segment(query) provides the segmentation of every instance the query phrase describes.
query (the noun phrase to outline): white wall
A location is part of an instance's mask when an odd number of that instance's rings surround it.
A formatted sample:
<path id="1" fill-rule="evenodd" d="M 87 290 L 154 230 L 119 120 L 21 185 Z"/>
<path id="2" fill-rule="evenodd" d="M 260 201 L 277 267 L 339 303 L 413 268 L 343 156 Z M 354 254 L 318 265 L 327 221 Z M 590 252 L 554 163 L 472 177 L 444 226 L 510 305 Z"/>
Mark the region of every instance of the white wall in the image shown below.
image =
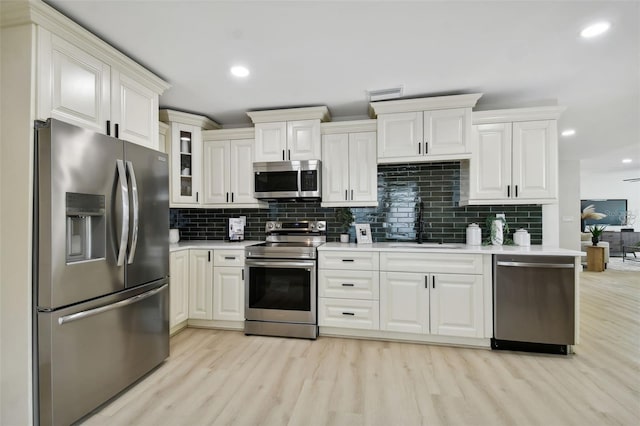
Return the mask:
<path id="1" fill-rule="evenodd" d="M 559 247 L 567 249 L 580 250 L 580 189 L 581 185 L 580 178 L 580 161 L 576 159 L 560 159 L 559 164 Z"/>
<path id="2" fill-rule="evenodd" d="M 33 143 L 33 90 L 36 82 L 33 71 L 34 37 L 35 26 L 27 25 L 19 27 L 3 28 L 0 37 L 0 90 L 2 94 L 0 100 L 0 200 L 0 322 L 0 425 L 30 425 L 33 419 L 32 390 L 32 294 L 31 271 Z"/>
<path id="3" fill-rule="evenodd" d="M 601 172 L 585 171 L 581 172 L 580 199 L 627 199 L 627 209 L 633 212 L 637 216 L 633 225 L 635 231 L 640 232 L 640 182 L 624 182 L 623 179 L 640 178 L 640 167 L 623 171 L 607 172 Z M 606 230 L 619 230 L 620 226 L 608 226 Z M 627 228 L 632 226 L 624 226 Z"/>

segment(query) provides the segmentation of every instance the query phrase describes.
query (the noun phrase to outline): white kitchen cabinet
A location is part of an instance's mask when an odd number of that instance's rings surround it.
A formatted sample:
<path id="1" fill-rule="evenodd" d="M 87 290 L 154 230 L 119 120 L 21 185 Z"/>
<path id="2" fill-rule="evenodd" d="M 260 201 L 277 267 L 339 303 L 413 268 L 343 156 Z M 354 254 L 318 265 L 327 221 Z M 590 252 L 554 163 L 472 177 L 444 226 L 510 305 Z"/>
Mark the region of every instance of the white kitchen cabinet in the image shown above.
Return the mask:
<path id="1" fill-rule="evenodd" d="M 225 140 L 204 140 L 204 195 L 203 204 L 207 207 L 246 208 L 265 207 L 267 204 L 254 198 L 253 161 L 254 139 Z M 212 131 L 206 133 L 205 137 L 210 138 L 212 134 L 223 131 Z"/>
<path id="2" fill-rule="evenodd" d="M 266 123 L 257 123 L 255 126 L 256 138 L 255 143 L 256 149 L 255 156 L 256 162 L 282 161 L 289 160 L 294 161 L 320 159 L 321 155 L 320 134 L 320 120 L 301 120 L 284 122 Z"/>
<path id="3" fill-rule="evenodd" d="M 171 329 L 183 323 L 188 319 L 189 313 L 189 250 L 183 250 L 170 253 L 170 316 L 169 325 Z"/>
<path id="4" fill-rule="evenodd" d="M 189 257 L 189 319 L 213 320 L 213 275 L 212 250 L 195 250 L 191 249 Z"/>
<path id="5" fill-rule="evenodd" d="M 318 324 L 322 327 L 333 327 L 374 330 L 379 330 L 379 276 L 378 272 L 379 256 L 377 252 L 354 251 L 320 251 L 318 257 Z"/>
<path id="6" fill-rule="evenodd" d="M 115 61 L 110 63 L 103 53 L 92 46 L 85 46 L 86 41 L 76 39 L 73 44 L 55 33 L 39 27 L 37 66 L 38 75 L 37 114 L 40 119 L 52 117 L 98 132 L 109 135 L 154 149 L 158 149 L 158 97 L 169 86 L 160 80 L 140 78 L 138 70 L 132 71 L 119 68 Z"/>
<path id="7" fill-rule="evenodd" d="M 376 132 L 371 132 L 327 134 L 322 136 L 322 206 L 332 207 L 339 206 L 377 206 L 377 173 L 376 150 Z"/>
<path id="8" fill-rule="evenodd" d="M 390 101 L 374 102 L 370 103 L 372 115 L 377 117 L 377 163 L 390 163 L 458 160 L 470 157 L 469 141 L 471 128 L 471 110 L 481 95 L 477 94 Z"/>
<path id="9" fill-rule="evenodd" d="M 170 137 L 167 142 L 170 148 L 170 207 L 200 207 L 203 202 L 202 188 L 203 170 L 203 157 L 202 130 L 218 128 L 221 126 L 205 117 L 172 110 L 160 110 L 160 119 L 170 126 Z"/>
<path id="10" fill-rule="evenodd" d="M 429 278 L 428 274 L 397 272 L 390 272 L 380 271 L 380 326 L 381 330 L 415 333 L 429 333 Z"/>
<path id="11" fill-rule="evenodd" d="M 546 107 L 509 110 L 475 112 L 471 143 L 472 159 L 461 164 L 461 205 L 494 204 L 547 204 L 557 202 L 558 174 L 557 118 L 564 108 Z"/>
<path id="12" fill-rule="evenodd" d="M 255 125 L 255 152 L 254 157 L 256 162 L 317 160 L 321 160 L 321 145 L 320 122 L 330 120 L 330 115 L 326 106 L 319 107 L 295 108 L 289 109 L 261 111 L 251 111 L 247 113 Z"/>
<path id="13" fill-rule="evenodd" d="M 245 317 L 244 312 L 245 294 L 244 271 L 244 250 L 214 250 L 213 269 L 213 320 L 236 321 L 244 321 Z"/>
<path id="14" fill-rule="evenodd" d="M 431 334 L 470 337 L 483 337 L 483 308 L 482 275 L 447 274 L 431 274 L 430 302 L 430 330 Z"/>

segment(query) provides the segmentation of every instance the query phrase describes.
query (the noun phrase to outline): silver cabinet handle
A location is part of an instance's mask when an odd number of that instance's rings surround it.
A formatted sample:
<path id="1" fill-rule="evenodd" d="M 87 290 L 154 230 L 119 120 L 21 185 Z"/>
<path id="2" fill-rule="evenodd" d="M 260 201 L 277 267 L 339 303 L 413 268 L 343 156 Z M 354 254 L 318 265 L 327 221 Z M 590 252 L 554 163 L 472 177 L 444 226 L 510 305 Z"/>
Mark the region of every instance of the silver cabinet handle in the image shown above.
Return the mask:
<path id="1" fill-rule="evenodd" d="M 129 228 L 129 200 L 125 166 L 123 160 L 119 159 L 116 162 L 122 198 L 122 223 L 119 248 L 117 260 L 117 266 L 122 266 L 124 263 L 126 252 Z"/>
<path id="2" fill-rule="evenodd" d="M 115 303 L 84 311 L 60 317 L 58 320 L 59 325 L 61 325 L 93 316 L 105 312 L 123 307 L 140 301 L 148 298 L 158 293 L 168 287 L 168 284 L 164 284 L 163 286 Z"/>
<path id="3" fill-rule="evenodd" d="M 130 251 L 128 260 L 128 264 L 132 264 L 135 256 L 137 245 L 139 229 L 139 200 L 137 182 L 133 165 L 131 161 L 126 162 L 129 174 L 131 178 L 132 203 L 133 211 L 133 216 L 132 235 Z"/>
<path id="4" fill-rule="evenodd" d="M 541 263 L 523 262 L 514 262 L 498 261 L 497 264 L 498 266 L 515 267 L 520 267 L 543 268 L 568 269 L 574 269 L 574 264 Z"/>

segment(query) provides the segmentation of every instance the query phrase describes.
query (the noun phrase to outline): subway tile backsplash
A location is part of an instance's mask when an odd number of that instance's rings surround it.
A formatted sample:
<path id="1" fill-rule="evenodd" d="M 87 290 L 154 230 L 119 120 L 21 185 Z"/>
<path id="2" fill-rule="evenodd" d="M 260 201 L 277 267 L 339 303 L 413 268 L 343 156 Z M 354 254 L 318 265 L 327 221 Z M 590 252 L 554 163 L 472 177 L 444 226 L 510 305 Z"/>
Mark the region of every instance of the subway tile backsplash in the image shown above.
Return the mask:
<path id="1" fill-rule="evenodd" d="M 374 242 L 416 240 L 416 225 L 419 201 L 424 203 L 425 241 L 430 241 L 450 243 L 465 242 L 467 225 L 474 222 L 479 223 L 483 231 L 483 238 L 488 238 L 489 232 L 485 224 L 486 217 L 504 212 L 512 233 L 518 228 L 526 228 L 531 235 L 531 244 L 542 244 L 542 208 L 538 205 L 498 206 L 458 206 L 460 167 L 460 162 L 441 162 L 435 163 L 378 165 L 378 208 L 352 208 L 357 223 L 370 223 Z M 335 209 L 320 207 L 320 202 L 281 202 L 269 204 L 269 209 L 170 209 L 170 227 L 179 229 L 182 240 L 227 239 L 227 218 L 232 217 L 247 216 L 246 240 L 264 240 L 264 223 L 269 220 L 326 220 L 328 225 L 327 241 L 339 241 L 340 227 L 334 219 Z M 354 239 L 353 226 L 350 233 Z"/>

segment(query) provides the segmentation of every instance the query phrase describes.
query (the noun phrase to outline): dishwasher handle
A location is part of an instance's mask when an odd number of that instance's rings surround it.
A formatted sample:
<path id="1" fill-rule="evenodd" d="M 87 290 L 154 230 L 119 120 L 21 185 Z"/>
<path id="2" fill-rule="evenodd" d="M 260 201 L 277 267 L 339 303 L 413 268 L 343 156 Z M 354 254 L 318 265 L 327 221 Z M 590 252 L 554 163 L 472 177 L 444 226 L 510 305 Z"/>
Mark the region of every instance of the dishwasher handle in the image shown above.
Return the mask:
<path id="1" fill-rule="evenodd" d="M 564 263 L 546 263 L 524 262 L 518 262 L 496 261 L 497 266 L 516 267 L 542 268 L 570 269 L 574 269 L 574 264 Z"/>

